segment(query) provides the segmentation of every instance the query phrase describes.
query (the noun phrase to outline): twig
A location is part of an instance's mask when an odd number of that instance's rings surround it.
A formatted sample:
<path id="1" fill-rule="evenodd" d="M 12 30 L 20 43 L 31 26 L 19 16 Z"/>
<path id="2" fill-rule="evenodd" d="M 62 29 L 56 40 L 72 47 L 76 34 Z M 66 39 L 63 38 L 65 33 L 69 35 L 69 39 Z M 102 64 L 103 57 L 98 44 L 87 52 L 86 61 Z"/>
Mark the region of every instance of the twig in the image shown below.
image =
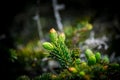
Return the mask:
<path id="1" fill-rule="evenodd" d="M 40 21 L 40 17 L 39 13 L 40 11 L 39 10 L 39 6 L 40 0 L 37 0 L 37 7 L 36 14 L 34 19 L 36 20 L 37 24 L 37 25 L 39 36 L 40 39 L 43 39 L 43 35 L 42 28 Z"/>
<path id="2" fill-rule="evenodd" d="M 64 8 L 64 5 L 59 5 L 57 4 L 57 0 L 52 0 L 53 5 L 54 13 L 56 20 L 59 31 L 61 31 L 62 33 L 63 29 L 63 25 L 62 25 L 60 16 L 58 10 L 59 12 L 59 10 Z"/>

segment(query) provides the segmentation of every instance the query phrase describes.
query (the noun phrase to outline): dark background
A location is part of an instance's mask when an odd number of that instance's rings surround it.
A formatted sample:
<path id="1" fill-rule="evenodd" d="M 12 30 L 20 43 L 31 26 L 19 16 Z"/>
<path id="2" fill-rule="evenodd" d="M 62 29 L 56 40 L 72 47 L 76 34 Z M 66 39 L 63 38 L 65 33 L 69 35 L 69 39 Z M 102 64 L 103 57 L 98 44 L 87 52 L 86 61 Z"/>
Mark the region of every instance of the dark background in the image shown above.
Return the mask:
<path id="1" fill-rule="evenodd" d="M 12 26 L 13 20 L 15 16 L 16 15 L 24 10 L 25 7 L 29 5 L 36 4 L 36 0 L 10 0 L 6 1 L 4 0 L 0 2 L 1 6 L 1 15 L 0 20 L 1 18 L 0 36 L 2 35 L 6 36 L 1 39 L 0 40 L 0 68 L 1 66 L 0 71 L 1 75 L 2 74 L 0 78 L 2 79 L 3 78 L 4 80 L 8 78 L 14 80 L 18 75 L 22 74 L 22 71 L 17 71 L 19 72 L 13 71 L 12 71 L 14 68 L 19 67 L 20 69 L 20 65 L 17 63 L 12 63 L 9 61 L 10 53 L 9 55 L 9 50 L 10 48 L 14 48 L 16 46 L 12 45 L 14 44 L 14 41 L 10 34 L 10 31 L 8 30 L 12 29 Z M 72 10 L 77 12 L 81 12 L 85 10 L 92 10 L 96 11 L 96 15 L 94 16 L 92 20 L 94 21 L 94 19 L 102 15 L 109 15 L 109 17 L 108 19 L 112 20 L 114 15 L 118 17 L 119 21 L 120 19 L 119 6 L 119 2 L 114 0 L 109 1 L 101 0 L 94 0 L 96 1 L 90 0 L 57 0 L 60 2 L 58 3 L 62 3 L 65 4 L 66 8 L 66 10 Z M 119 39 L 112 42 L 115 44 L 112 46 L 115 46 L 114 50 L 117 52 L 119 52 L 119 47 L 115 47 L 118 45 L 120 45 Z M 40 0 L 40 5 L 43 5 L 47 3 L 47 4 L 51 4 L 51 0 Z M 116 34 L 120 34 L 120 32 L 116 30 L 114 30 L 118 33 Z"/>

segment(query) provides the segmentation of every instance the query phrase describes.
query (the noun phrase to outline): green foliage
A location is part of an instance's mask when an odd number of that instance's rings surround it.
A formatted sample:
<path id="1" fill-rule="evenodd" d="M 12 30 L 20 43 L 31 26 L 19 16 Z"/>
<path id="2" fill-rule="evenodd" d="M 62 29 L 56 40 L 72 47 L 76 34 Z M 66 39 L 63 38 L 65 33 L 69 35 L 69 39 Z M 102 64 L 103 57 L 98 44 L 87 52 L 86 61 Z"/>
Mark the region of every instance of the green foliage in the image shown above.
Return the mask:
<path id="1" fill-rule="evenodd" d="M 25 62 L 33 61 L 35 58 L 38 59 L 40 59 L 45 58 L 43 57 L 50 55 L 46 52 L 45 51 L 43 48 L 42 50 L 41 43 L 37 41 L 34 42 L 32 41 L 30 42 L 24 46 L 21 46 L 15 50 L 16 49 L 10 49 L 11 55 L 11 59 L 14 59 L 24 63 Z"/>
<path id="2" fill-rule="evenodd" d="M 79 45 L 77 44 L 84 42 L 85 39 L 89 37 L 88 36 L 93 27 L 93 25 L 89 23 L 89 21 L 86 17 L 86 19 L 81 20 L 77 22 L 78 23 L 72 26 L 65 26 L 64 28 L 64 32 L 67 38 L 67 40 L 65 41 L 68 47 L 73 48 L 75 45 L 75 47 Z"/>
<path id="3" fill-rule="evenodd" d="M 84 53 L 85 53 L 86 59 L 86 61 L 81 61 L 80 57 L 79 57 L 81 53 L 80 49 L 78 48 L 70 49 L 66 46 L 65 41 L 65 35 L 60 37 L 61 33 L 59 34 L 54 30 L 52 28 L 52 31 L 50 31 L 50 34 L 54 35 L 52 37 L 50 36 L 51 43 L 50 41 L 49 43 L 53 45 L 51 50 L 50 50 L 46 48 L 44 49 L 47 49 L 50 53 L 50 57 L 59 62 L 62 68 L 61 72 L 55 76 L 57 77 L 53 79 L 52 80 L 56 79 L 59 80 L 63 79 L 68 80 L 78 79 L 76 80 L 86 80 L 99 79 L 97 78 L 102 79 L 108 79 L 109 77 L 108 70 L 109 72 L 110 67 L 113 67 L 113 65 L 109 65 L 111 64 L 109 60 L 108 56 L 105 56 L 101 57 L 101 53 L 99 52 L 94 53 L 91 49 L 86 49 Z M 119 66 L 120 68 L 119 64 L 114 64 L 115 69 L 117 69 Z M 54 42 L 53 40 L 52 38 L 54 38 Z M 42 43 L 44 44 L 47 42 Z M 63 33 L 61 34 L 63 35 Z M 43 78 L 44 80 L 44 77 Z"/>
<path id="4" fill-rule="evenodd" d="M 62 33 L 58 34 L 53 28 L 50 30 L 50 38 L 51 42 L 49 44 L 53 45 L 51 47 L 52 49 L 50 53 L 51 58 L 52 58 L 56 60 L 60 63 L 63 68 L 67 67 L 71 65 L 72 65 L 72 59 L 70 51 L 67 47 L 64 42 L 65 41 L 65 37 L 64 33 Z M 44 42 L 43 45 L 43 47 L 45 47 L 44 44 L 47 42 Z M 48 50 L 51 50 L 47 48 L 45 48 Z"/>
<path id="5" fill-rule="evenodd" d="M 60 64 L 60 68 L 57 70 L 59 70 L 56 74 L 51 72 L 41 74 L 40 76 L 36 76 L 31 80 L 99 80 L 104 80 L 111 79 L 108 77 L 112 76 L 109 74 L 110 72 L 115 73 L 120 72 L 120 65 L 117 63 L 110 63 L 109 57 L 107 55 L 103 55 L 99 52 L 94 52 L 93 50 L 89 49 L 87 49 L 84 51 L 81 51 L 79 47 L 78 49 L 77 46 L 73 48 L 69 48 L 67 44 L 66 43 L 66 37 L 65 33 L 61 32 L 61 33 L 56 31 L 56 30 L 52 28 L 50 31 L 49 35 L 50 39 L 50 42 L 43 42 L 42 44 L 38 45 L 35 43 L 29 43 L 24 47 L 21 48 L 17 50 L 11 49 L 11 60 L 13 61 L 17 60 L 27 67 L 26 69 L 29 69 L 30 66 L 30 69 L 34 67 L 41 69 L 40 67 L 35 67 L 38 65 L 40 65 L 41 61 L 42 58 L 47 57 L 56 61 Z M 27 76 L 21 76 L 16 80 L 29 80 L 31 79 Z M 83 52 L 85 55 L 85 60 L 83 60 L 80 58 L 81 52 Z M 87 29 L 85 28 L 83 29 L 83 26 L 82 29 L 82 30 Z M 86 27 L 89 29 L 91 29 L 90 27 Z M 44 50 L 45 48 L 47 51 L 47 52 Z M 49 54 L 44 54 L 47 53 L 48 53 L 49 51 Z M 85 24 L 82 25 L 86 25 L 86 22 Z M 90 26 L 89 24 L 88 26 Z"/>
<path id="6" fill-rule="evenodd" d="M 34 41 L 36 42 L 32 41 L 30 42 L 24 46 L 21 46 L 15 50 L 16 49 L 10 49 L 11 55 L 10 53 L 11 57 L 12 58 L 10 58 L 12 62 L 16 62 L 22 66 L 20 67 L 24 70 L 22 71 L 28 72 L 28 73 L 32 71 L 34 73 L 38 73 L 35 71 L 39 70 L 38 71 L 42 72 L 41 66 L 42 67 L 40 63 L 41 63 L 43 58 L 49 56 L 48 52 L 45 51 L 42 47 L 40 42 L 36 41 Z"/>

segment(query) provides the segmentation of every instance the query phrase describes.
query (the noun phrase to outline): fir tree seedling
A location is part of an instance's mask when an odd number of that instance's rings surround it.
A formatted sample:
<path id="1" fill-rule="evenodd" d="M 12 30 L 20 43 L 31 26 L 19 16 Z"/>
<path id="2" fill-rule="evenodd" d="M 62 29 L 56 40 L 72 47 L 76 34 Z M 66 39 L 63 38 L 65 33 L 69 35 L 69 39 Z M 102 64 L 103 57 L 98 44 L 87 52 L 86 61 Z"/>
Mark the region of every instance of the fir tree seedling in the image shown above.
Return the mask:
<path id="1" fill-rule="evenodd" d="M 63 32 L 58 34 L 56 30 L 52 28 L 50 31 L 50 41 L 52 42 L 44 42 L 43 45 L 44 48 L 50 51 L 50 57 L 59 62 L 62 68 L 62 70 L 57 76 L 56 74 L 56 79 L 59 80 L 63 79 L 70 80 L 76 79 L 79 80 L 84 80 L 82 79 L 89 80 L 98 79 L 98 78 L 100 79 L 104 77 L 104 79 L 105 79 L 109 78 L 106 76 L 108 76 L 107 72 L 109 69 L 109 67 L 114 67 L 118 68 L 120 66 L 114 64 L 114 66 L 112 65 L 110 65 L 109 57 L 107 56 L 101 57 L 101 53 L 99 52 L 94 53 L 91 49 L 86 49 L 85 52 L 86 59 L 85 61 L 81 61 L 80 56 L 79 58 L 80 54 L 79 48 L 69 49 L 65 43 L 66 38 L 64 33 Z M 97 79 L 96 77 L 97 75 Z"/>

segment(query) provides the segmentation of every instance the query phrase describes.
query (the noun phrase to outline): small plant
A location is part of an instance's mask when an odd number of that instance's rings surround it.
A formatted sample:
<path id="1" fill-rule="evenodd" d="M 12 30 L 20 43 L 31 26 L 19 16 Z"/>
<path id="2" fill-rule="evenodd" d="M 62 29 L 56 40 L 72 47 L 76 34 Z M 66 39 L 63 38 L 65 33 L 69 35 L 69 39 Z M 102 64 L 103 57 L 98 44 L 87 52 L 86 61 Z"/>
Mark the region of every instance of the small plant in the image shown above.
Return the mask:
<path id="1" fill-rule="evenodd" d="M 50 51 L 50 54 L 51 58 L 52 58 L 58 61 L 61 65 L 61 67 L 66 68 L 71 65 L 73 64 L 72 61 L 72 55 L 70 51 L 65 44 L 65 34 L 64 33 L 60 33 L 58 36 L 58 33 L 52 28 L 50 31 L 50 38 L 51 42 L 45 42 L 43 43 L 43 47 L 49 51 Z"/>
<path id="2" fill-rule="evenodd" d="M 75 79 L 80 80 L 89 80 L 98 79 L 102 80 L 105 79 L 103 80 L 109 79 L 110 75 L 111 76 L 109 71 L 114 68 L 113 72 L 114 70 L 115 72 L 113 74 L 120 71 L 120 67 L 119 64 L 115 63 L 110 63 L 109 58 L 108 56 L 102 56 L 100 52 L 94 52 L 90 49 L 87 49 L 84 51 L 86 59 L 83 61 L 81 61 L 80 57 L 79 57 L 81 53 L 80 49 L 79 48 L 69 49 L 68 48 L 66 44 L 65 45 L 65 40 L 66 38 L 64 33 L 63 32 L 61 33 L 57 33 L 55 29 L 52 28 L 50 31 L 50 41 L 52 42 L 44 42 L 43 45 L 44 48 L 49 51 L 50 55 L 51 58 L 57 61 L 58 61 L 61 66 L 60 73 L 56 74 L 52 74 L 55 76 L 53 78 L 51 74 L 50 77 L 53 80 L 60 80 L 62 79 L 67 80 L 71 80 Z M 41 80 L 40 78 L 45 79 L 44 78 L 46 77 L 44 77 L 44 73 L 39 78 L 39 80 Z"/>

